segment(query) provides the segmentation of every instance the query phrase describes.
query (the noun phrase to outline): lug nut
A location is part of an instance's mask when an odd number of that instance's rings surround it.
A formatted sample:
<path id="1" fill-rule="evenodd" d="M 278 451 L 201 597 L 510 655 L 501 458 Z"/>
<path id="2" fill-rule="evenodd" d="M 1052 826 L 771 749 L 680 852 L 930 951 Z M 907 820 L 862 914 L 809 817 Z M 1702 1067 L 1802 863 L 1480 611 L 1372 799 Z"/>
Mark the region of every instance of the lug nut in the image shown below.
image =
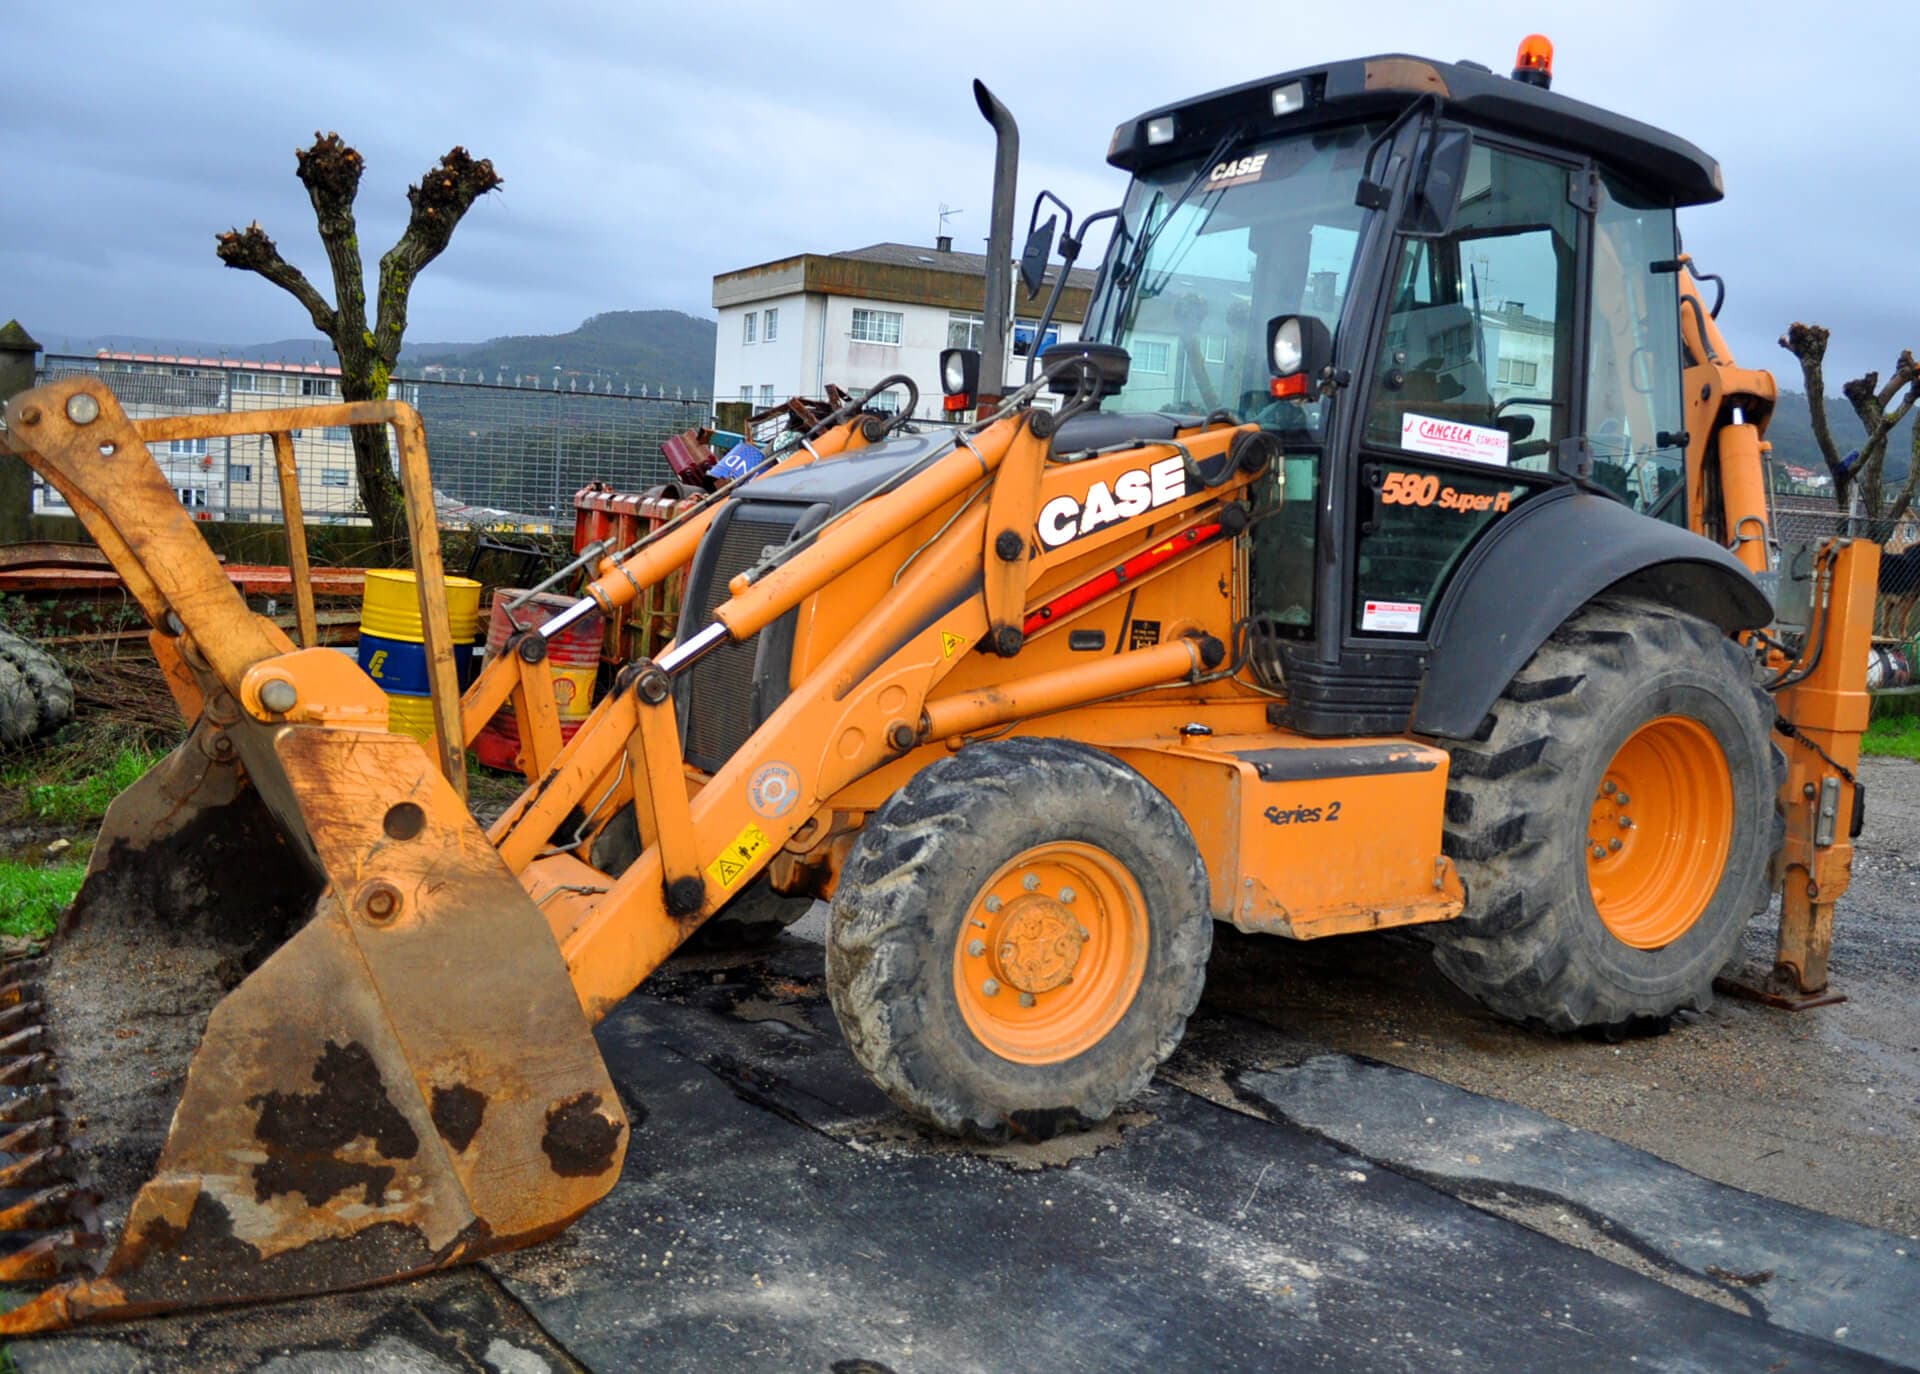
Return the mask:
<path id="1" fill-rule="evenodd" d="M 1609 840 L 1608 845 L 1608 849 L 1612 852 L 1619 852 L 1622 847 L 1622 843 L 1620 839 L 1616 837 Z"/>
<path id="2" fill-rule="evenodd" d="M 1600 859 L 1605 857 L 1607 851 L 1600 845 L 1596 844 L 1592 846 L 1591 854 L 1594 859 Z"/>
<path id="3" fill-rule="evenodd" d="M 1030 892 L 1037 890 L 1040 884 L 1040 880 L 1036 874 L 1029 873 L 1023 877 L 1022 884 L 1024 890 Z"/>
<path id="4" fill-rule="evenodd" d="M 1633 828 L 1633 823 L 1630 817 L 1622 815 L 1619 819 L 1618 823 L 1621 829 L 1629 829 Z"/>
<path id="5" fill-rule="evenodd" d="M 1616 783 L 1609 779 L 1603 785 L 1603 793 L 1609 796 L 1613 795 L 1618 789 Z"/>
<path id="6" fill-rule="evenodd" d="M 1063 887 L 1058 893 L 1059 901 L 1065 904 L 1070 904 L 1075 901 L 1077 895 L 1074 889 L 1070 887 Z"/>
<path id="7" fill-rule="evenodd" d="M 1615 799 L 1617 804 L 1624 807 L 1630 804 L 1630 796 L 1623 790 L 1617 794 Z"/>
<path id="8" fill-rule="evenodd" d="M 998 913 L 1002 908 L 1002 900 L 996 895 L 990 895 L 984 902 L 985 909 L 990 913 Z"/>
<path id="9" fill-rule="evenodd" d="M 1084 941 L 1091 938 L 1090 930 L 1083 926 L 1079 926 L 1078 931 L 1079 937 Z"/>
<path id="10" fill-rule="evenodd" d="M 967 946 L 967 953 L 972 957 L 982 957 L 985 952 L 985 946 L 983 941 L 974 938 Z"/>
<path id="11" fill-rule="evenodd" d="M 984 981 L 982 985 L 982 991 L 984 995 L 989 997 L 996 996 L 1000 990 L 1000 986 L 996 979 L 989 978 Z"/>
<path id="12" fill-rule="evenodd" d="M 1036 1000 L 1032 993 L 1022 993 L 1019 997 L 1019 1005 L 1024 1008 L 1031 1008 L 1036 1004 Z"/>

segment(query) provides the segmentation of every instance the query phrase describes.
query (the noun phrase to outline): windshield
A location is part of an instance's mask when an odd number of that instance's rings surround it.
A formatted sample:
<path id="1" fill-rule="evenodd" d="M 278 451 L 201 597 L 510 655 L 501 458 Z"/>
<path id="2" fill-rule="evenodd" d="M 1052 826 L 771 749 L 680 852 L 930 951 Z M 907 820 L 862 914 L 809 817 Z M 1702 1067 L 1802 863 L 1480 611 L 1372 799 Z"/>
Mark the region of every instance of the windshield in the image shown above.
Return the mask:
<path id="1" fill-rule="evenodd" d="M 1318 405 L 1271 400 L 1265 338 L 1267 322 L 1274 315 L 1311 313 L 1335 329 L 1349 281 L 1363 213 L 1354 200 L 1373 127 L 1351 126 L 1250 144 L 1231 144 L 1216 161 L 1192 159 L 1143 172 L 1129 190 L 1089 318 L 1087 337 L 1124 346 L 1131 356 L 1130 379 L 1111 409 L 1201 414 L 1217 410 L 1282 428 L 1314 427 Z"/>

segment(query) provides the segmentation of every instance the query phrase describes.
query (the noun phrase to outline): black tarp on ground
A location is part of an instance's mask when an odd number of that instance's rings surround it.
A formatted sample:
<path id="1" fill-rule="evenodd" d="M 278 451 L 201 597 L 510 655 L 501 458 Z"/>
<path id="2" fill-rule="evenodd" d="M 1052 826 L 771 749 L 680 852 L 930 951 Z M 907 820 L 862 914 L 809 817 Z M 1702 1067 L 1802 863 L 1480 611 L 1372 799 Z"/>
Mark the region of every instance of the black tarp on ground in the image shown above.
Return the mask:
<path id="1" fill-rule="evenodd" d="M 1258 1119 L 1158 1082 L 1125 1128 L 1046 1151 L 1056 1166 L 1023 1170 L 912 1133 L 851 1063 L 817 988 L 818 951 L 789 950 L 767 963 L 720 972 L 665 973 L 606 1021 L 599 1038 L 637 1125 L 622 1180 L 611 1196 L 554 1243 L 493 1265 L 546 1329 L 595 1370 L 965 1370 L 1588 1369 L 1820 1371 L 1892 1367 L 1865 1353 L 1703 1300 L 1468 1205 L 1286 1121 Z M 1714 1184 L 1706 1194 L 1675 1198 L 1675 1208 L 1714 1206 Z M 1371 1093 L 1380 1083 L 1361 1074 L 1345 1091 Z M 1482 1100 L 1463 1093 L 1453 1108 L 1472 1112 Z"/>

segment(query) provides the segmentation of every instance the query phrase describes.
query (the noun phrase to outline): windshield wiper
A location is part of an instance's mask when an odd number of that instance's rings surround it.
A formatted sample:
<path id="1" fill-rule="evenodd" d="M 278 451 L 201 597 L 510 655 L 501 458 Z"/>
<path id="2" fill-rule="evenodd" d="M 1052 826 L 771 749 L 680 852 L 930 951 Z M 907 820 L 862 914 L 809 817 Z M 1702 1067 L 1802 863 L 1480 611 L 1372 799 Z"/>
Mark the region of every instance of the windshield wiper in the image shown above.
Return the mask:
<path id="1" fill-rule="evenodd" d="M 1153 221 L 1153 210 L 1164 198 L 1164 191 L 1157 191 L 1142 217 L 1139 237 L 1134 241 L 1127 263 L 1116 279 L 1117 301 L 1111 327 L 1117 336 L 1122 320 L 1130 307 L 1140 276 L 1144 269 L 1147 252 L 1160 233 L 1191 197 L 1201 182 L 1235 144 L 1246 136 L 1246 129 L 1229 132 L 1219 140 L 1209 155 L 1198 164 L 1195 171 L 1168 206 L 1157 225 Z"/>

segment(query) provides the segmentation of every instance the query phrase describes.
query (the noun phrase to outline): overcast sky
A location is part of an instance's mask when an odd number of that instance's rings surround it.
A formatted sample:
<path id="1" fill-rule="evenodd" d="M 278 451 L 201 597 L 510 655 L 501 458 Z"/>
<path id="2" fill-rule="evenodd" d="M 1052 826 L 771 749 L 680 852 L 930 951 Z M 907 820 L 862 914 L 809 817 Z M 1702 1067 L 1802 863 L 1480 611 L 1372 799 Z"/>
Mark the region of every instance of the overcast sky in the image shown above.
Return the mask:
<path id="1" fill-rule="evenodd" d="M 1556 89 L 1673 129 L 1723 162 L 1728 200 L 1682 217 L 1688 250 L 1730 283 L 1726 325 L 1739 358 L 1797 384 L 1797 367 L 1774 341 L 1793 319 L 1823 321 L 1835 331 L 1832 384 L 1920 342 L 1920 175 L 1913 170 L 1912 34 L 1893 6 L 1818 7 L 1753 0 L 1730 25 L 1722 12 L 1633 0 L 1598 5 L 1205 3 L 817 5 L 545 3 L 213 4 L 88 2 L 7 7 L 8 88 L 0 121 L 0 320 L 15 315 L 44 342 L 116 332 L 248 343 L 311 333 L 305 314 L 274 287 L 216 262 L 213 234 L 257 218 L 290 258 L 324 285 L 325 267 L 292 154 L 319 130 L 337 130 L 366 155 L 360 222 L 370 267 L 404 224 L 404 188 L 455 142 L 494 160 L 507 185 L 476 208 L 414 292 L 409 338 L 424 342 L 567 330 L 598 310 L 663 307 L 709 316 L 713 274 L 806 250 L 829 252 L 887 239 L 931 243 L 941 202 L 956 207 L 956 246 L 980 248 L 985 237 L 993 145 L 968 89 L 979 75 L 1013 108 L 1023 132 L 1022 199 L 1046 185 L 1083 212 L 1118 199 L 1124 180 L 1102 161 L 1113 125 L 1149 107 L 1301 65 L 1393 49 L 1508 68 L 1518 39 L 1538 27 L 1556 42 Z"/>

